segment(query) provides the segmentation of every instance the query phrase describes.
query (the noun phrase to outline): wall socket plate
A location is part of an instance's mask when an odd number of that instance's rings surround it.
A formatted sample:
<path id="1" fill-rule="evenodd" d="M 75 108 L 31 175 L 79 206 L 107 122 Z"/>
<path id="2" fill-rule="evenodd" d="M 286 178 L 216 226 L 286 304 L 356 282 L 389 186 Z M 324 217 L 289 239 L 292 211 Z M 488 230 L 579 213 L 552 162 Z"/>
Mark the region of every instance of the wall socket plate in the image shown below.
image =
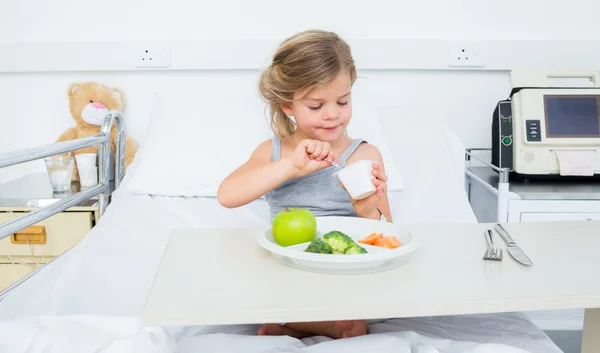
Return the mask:
<path id="1" fill-rule="evenodd" d="M 482 44 L 475 42 L 457 42 L 455 43 L 451 43 L 449 47 L 448 63 L 449 67 L 485 67 L 485 57 Z"/>
<path id="2" fill-rule="evenodd" d="M 170 47 L 169 43 L 159 42 L 143 42 L 141 43 L 136 43 L 133 47 L 132 57 L 134 66 L 140 68 L 162 68 L 170 66 Z"/>

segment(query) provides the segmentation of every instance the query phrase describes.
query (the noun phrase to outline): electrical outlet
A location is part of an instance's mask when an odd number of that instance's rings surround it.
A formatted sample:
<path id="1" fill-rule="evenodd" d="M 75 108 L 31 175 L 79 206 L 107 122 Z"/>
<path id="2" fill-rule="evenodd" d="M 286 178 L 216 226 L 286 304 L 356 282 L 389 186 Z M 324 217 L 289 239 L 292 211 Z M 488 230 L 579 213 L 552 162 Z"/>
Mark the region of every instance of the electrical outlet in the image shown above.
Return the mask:
<path id="1" fill-rule="evenodd" d="M 448 65 L 451 67 L 481 67 L 485 66 L 485 60 L 482 48 L 482 46 L 476 43 L 454 43 L 450 45 L 449 54 L 449 58 Z"/>
<path id="2" fill-rule="evenodd" d="M 140 68 L 153 68 L 170 67 L 170 45 L 167 43 L 147 42 L 145 43 L 140 43 L 134 46 L 133 55 L 134 66 Z"/>

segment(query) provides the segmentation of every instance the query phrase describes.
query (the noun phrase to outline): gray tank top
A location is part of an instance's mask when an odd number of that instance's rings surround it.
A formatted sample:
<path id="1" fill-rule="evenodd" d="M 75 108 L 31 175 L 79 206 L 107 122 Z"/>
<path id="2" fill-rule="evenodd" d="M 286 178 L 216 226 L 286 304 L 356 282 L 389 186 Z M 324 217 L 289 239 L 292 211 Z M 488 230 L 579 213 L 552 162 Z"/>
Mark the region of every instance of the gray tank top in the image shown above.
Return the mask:
<path id="1" fill-rule="evenodd" d="M 356 212 L 350 202 L 348 193 L 340 186 L 338 178 L 332 175 L 338 168 L 331 166 L 306 176 L 289 180 L 283 183 L 265 195 L 265 198 L 269 204 L 271 221 L 277 213 L 286 208 L 305 208 L 310 210 L 316 217 L 331 216 L 356 216 Z M 367 141 L 360 139 L 354 139 L 338 159 L 341 162 L 342 166 L 346 166 L 346 161 L 351 154 L 357 149 L 360 144 Z M 276 161 L 280 159 L 280 141 L 278 137 L 273 137 L 272 142 L 272 161 Z"/>

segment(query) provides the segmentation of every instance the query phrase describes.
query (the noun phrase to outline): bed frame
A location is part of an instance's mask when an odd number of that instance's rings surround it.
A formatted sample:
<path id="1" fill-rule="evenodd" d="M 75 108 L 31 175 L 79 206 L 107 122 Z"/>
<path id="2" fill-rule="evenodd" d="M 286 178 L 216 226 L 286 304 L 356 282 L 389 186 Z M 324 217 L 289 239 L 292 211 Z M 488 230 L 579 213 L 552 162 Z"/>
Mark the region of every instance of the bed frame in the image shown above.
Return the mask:
<path id="1" fill-rule="evenodd" d="M 112 167 L 109 162 L 110 155 L 111 129 L 116 123 L 117 134 L 116 138 L 115 169 L 115 191 L 124 177 L 125 167 L 125 123 L 122 115 L 119 111 L 111 110 L 107 114 L 101 127 L 100 134 L 85 138 L 61 142 L 8 153 L 0 154 L 0 168 L 6 167 L 64 153 L 69 152 L 96 145 L 100 145 L 99 154 L 99 184 L 87 190 L 79 192 L 66 198 L 35 210 L 13 220 L 0 224 L 0 240 L 16 232 L 50 217 L 67 209 L 78 205 L 84 201 L 98 195 L 99 215 L 102 216 L 109 202 L 109 168 Z M 67 253 L 70 249 L 33 271 L 10 286 L 0 292 L 0 301 L 12 290 L 40 271 L 61 256 Z"/>
<path id="2" fill-rule="evenodd" d="M 503 223 L 508 221 L 508 211 L 510 194 L 509 189 L 509 168 L 500 168 L 474 155 L 473 151 L 491 151 L 491 148 L 469 148 L 465 150 L 465 158 L 466 162 L 465 167 L 465 176 L 478 183 L 497 197 L 497 218 L 496 222 Z M 496 189 L 488 183 L 472 172 L 468 169 L 471 159 L 474 159 L 499 173 L 498 188 Z"/>

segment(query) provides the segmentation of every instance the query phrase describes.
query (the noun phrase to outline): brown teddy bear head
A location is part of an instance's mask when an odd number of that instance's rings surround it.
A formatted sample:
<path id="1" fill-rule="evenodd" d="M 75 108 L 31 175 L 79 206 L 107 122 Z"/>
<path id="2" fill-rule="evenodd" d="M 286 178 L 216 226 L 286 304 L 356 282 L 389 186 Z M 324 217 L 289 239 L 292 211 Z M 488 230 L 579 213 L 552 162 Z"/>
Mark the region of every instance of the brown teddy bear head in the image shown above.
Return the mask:
<path id="1" fill-rule="evenodd" d="M 70 111 L 73 118 L 76 122 L 77 126 L 88 128 L 101 126 L 107 114 L 111 110 L 115 110 L 123 112 L 125 108 L 125 97 L 122 91 L 116 88 L 112 88 L 102 84 L 94 82 L 85 82 L 83 83 L 74 83 L 69 86 L 68 92 Z"/>

